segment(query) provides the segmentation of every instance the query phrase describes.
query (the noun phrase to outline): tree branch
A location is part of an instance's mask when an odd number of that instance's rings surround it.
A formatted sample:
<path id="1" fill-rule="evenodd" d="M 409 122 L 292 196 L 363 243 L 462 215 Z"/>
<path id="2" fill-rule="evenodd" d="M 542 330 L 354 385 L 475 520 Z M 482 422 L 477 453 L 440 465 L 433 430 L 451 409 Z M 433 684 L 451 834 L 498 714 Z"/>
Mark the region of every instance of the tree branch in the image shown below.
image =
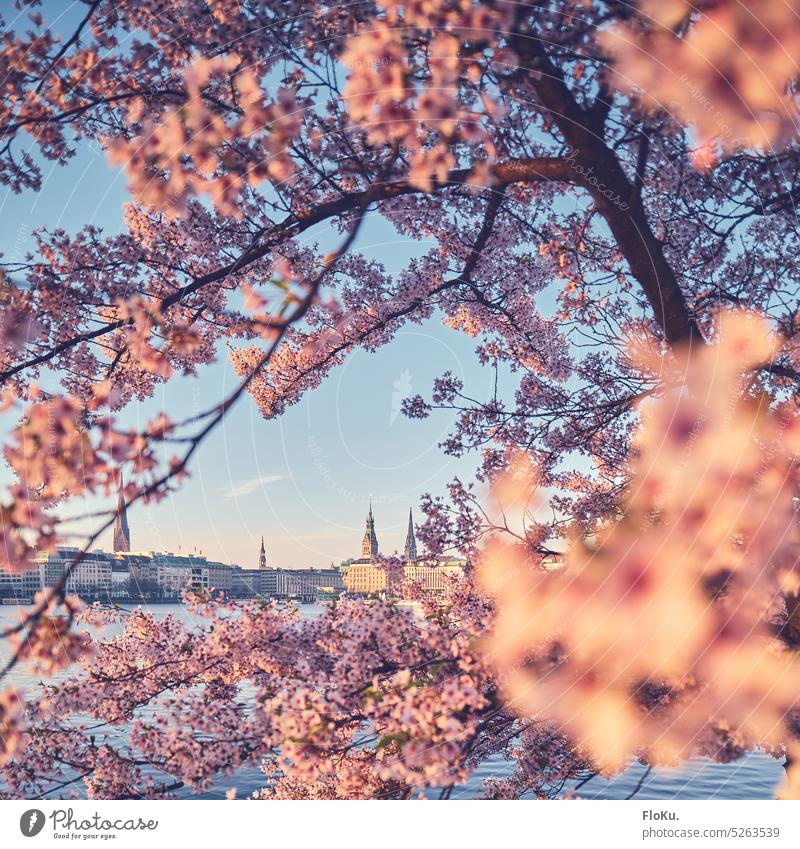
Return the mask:
<path id="1" fill-rule="evenodd" d="M 652 308 L 654 317 L 670 344 L 685 342 L 702 343 L 703 339 L 689 311 L 678 280 L 649 224 L 641 199 L 625 174 L 616 155 L 601 137 L 592 132 L 587 114 L 579 105 L 568 88 L 561 72 L 549 59 L 543 42 L 538 36 L 518 34 L 511 39 L 521 61 L 528 61 L 534 89 L 571 148 L 571 158 L 575 163 L 575 175 L 572 181 L 586 189 L 606 221 L 634 276 L 641 286 Z"/>

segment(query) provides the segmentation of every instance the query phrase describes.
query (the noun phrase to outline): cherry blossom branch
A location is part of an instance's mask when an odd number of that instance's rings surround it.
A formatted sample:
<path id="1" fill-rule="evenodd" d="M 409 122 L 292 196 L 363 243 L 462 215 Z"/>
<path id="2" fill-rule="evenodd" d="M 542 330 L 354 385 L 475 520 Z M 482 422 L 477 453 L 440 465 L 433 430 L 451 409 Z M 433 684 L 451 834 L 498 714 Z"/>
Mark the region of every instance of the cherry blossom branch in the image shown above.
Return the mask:
<path id="1" fill-rule="evenodd" d="M 329 218 L 356 211 L 364 206 L 410 194 L 421 194 L 420 188 L 404 180 L 394 182 L 378 183 L 363 191 L 351 193 L 337 199 L 319 205 L 307 215 L 293 214 L 279 224 L 257 233 L 253 240 L 257 244 L 244 251 L 235 261 L 197 278 L 160 301 L 159 310 L 164 313 L 168 308 L 181 302 L 188 296 L 211 284 L 223 281 L 271 253 L 277 245 L 304 232 Z M 492 169 L 496 184 L 500 188 L 519 182 L 531 182 L 570 179 L 571 170 L 560 157 L 536 157 L 538 158 L 510 160 L 496 164 Z M 0 384 L 28 369 L 51 361 L 59 354 L 82 343 L 94 340 L 133 323 L 133 318 L 109 322 L 93 330 L 70 337 L 44 353 L 0 371 Z M 448 175 L 445 186 L 466 185 L 474 173 L 474 169 L 456 169 Z"/>

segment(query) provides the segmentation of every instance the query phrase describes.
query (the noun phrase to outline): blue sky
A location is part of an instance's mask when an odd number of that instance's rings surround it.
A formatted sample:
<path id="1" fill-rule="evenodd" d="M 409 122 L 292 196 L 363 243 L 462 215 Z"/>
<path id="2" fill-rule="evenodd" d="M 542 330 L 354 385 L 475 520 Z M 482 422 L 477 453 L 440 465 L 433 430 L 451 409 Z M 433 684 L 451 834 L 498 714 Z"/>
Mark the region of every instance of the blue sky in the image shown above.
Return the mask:
<path id="1" fill-rule="evenodd" d="M 436 414 L 426 421 L 410 421 L 398 413 L 400 398 L 411 393 L 429 394 L 434 377 L 449 369 L 462 378 L 474 398 L 489 394 L 493 373 L 480 367 L 474 355 L 474 341 L 434 321 L 402 329 L 394 342 L 373 354 L 357 351 L 321 385 L 278 420 L 265 421 L 247 395 L 203 445 L 191 468 L 191 476 L 179 493 L 157 506 L 134 505 L 129 517 L 134 549 L 201 550 L 212 558 L 254 566 L 262 533 L 265 537 L 269 559 L 278 566 L 324 565 L 358 554 L 368 500 L 372 496 L 379 540 L 383 552 L 402 549 L 409 507 L 415 507 L 422 491 L 440 493 L 455 474 L 470 475 L 475 458 L 457 461 L 444 457 L 436 446 L 452 424 L 449 413 Z M 69 233 L 90 222 L 112 234 L 121 227 L 121 205 L 128 199 L 124 175 L 109 168 L 100 150 L 87 145 L 65 168 L 47 163 L 42 192 L 16 195 L 4 187 L 0 192 L 0 215 L 6 224 L 0 232 L 0 248 L 7 261 L 20 258 L 31 245 L 31 232 L 36 226 L 62 227 Z M 142 427 L 161 408 L 177 420 L 209 407 L 233 389 L 236 377 L 224 354 L 196 380 L 177 377 L 144 403 L 129 406 L 122 420 Z M 427 246 L 401 238 L 383 221 L 374 217 L 363 229 L 356 247 L 395 270 Z M 89 503 L 72 503 L 65 512 L 71 515 L 102 506 L 94 499 Z M 80 521 L 70 527 L 86 532 L 94 525 Z M 101 542 L 110 547 L 110 533 Z"/>

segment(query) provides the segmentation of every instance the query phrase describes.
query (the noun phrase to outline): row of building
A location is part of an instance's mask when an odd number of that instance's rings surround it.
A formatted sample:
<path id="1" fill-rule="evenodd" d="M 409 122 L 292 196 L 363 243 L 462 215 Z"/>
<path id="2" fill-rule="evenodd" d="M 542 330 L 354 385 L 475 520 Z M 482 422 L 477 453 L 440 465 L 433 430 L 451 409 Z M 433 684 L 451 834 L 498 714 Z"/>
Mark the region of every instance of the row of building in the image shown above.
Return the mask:
<path id="1" fill-rule="evenodd" d="M 214 590 L 233 598 L 274 597 L 313 600 L 321 590 L 336 594 L 345 589 L 339 568 L 315 569 L 248 569 L 211 560 L 201 555 L 177 554 L 170 552 L 106 552 L 99 550 L 81 556 L 78 548 L 60 546 L 53 551 L 39 553 L 31 561 L 27 571 L 13 573 L 0 568 L 0 599 L 30 600 L 42 588 L 55 586 L 69 570 L 66 585 L 67 592 L 86 598 L 121 599 L 178 600 L 185 589 Z"/>
<path id="2" fill-rule="evenodd" d="M 306 601 L 334 598 L 344 592 L 353 595 L 395 595 L 402 585 L 412 582 L 432 591 L 444 591 L 453 578 L 463 575 L 466 564 L 462 559 L 418 556 L 411 512 L 403 556 L 393 556 L 398 568 L 390 571 L 380 554 L 371 504 L 367 517 L 360 558 L 345 560 L 340 567 L 291 569 L 268 567 L 263 537 L 261 541 L 258 568 L 250 569 L 211 560 L 202 555 L 152 551 L 134 552 L 130 550 L 130 533 L 124 502 L 121 497 L 114 532 L 114 552 L 98 550 L 82 555 L 77 548 L 60 546 L 51 551 L 38 553 L 31 561 L 27 570 L 13 573 L 0 567 L 0 599 L 30 601 L 41 588 L 55 586 L 66 576 L 66 592 L 90 599 L 178 600 L 186 589 L 222 592 L 230 598 L 288 598 Z"/>

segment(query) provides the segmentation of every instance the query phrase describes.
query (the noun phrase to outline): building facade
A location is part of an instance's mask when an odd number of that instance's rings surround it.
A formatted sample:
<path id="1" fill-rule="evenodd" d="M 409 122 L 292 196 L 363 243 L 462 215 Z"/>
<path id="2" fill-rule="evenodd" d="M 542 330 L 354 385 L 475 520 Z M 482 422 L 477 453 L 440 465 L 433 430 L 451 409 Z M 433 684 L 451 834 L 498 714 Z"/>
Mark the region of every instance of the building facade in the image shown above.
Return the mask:
<path id="1" fill-rule="evenodd" d="M 31 565 L 38 568 L 41 587 L 55 587 L 69 570 L 65 585 L 66 592 L 83 596 L 109 596 L 112 588 L 112 558 L 106 553 L 98 550 L 84 554 L 76 547 L 60 546 L 50 552 L 40 552 L 32 558 Z"/>
<path id="2" fill-rule="evenodd" d="M 130 566 L 122 560 L 115 557 L 110 560 L 111 570 L 111 586 L 110 593 L 112 597 L 120 599 L 129 598 L 132 594 Z"/>
<path id="3" fill-rule="evenodd" d="M 0 599 L 12 599 L 22 602 L 31 602 L 36 594 L 42 587 L 39 566 L 32 566 L 21 572 L 13 572 L 0 566 Z"/>
<path id="4" fill-rule="evenodd" d="M 316 598 L 318 589 L 326 589 L 333 593 L 340 592 L 345 588 L 341 572 L 336 567 L 321 569 L 310 568 L 304 569 L 278 569 L 276 577 L 276 588 L 275 595 L 282 598 L 295 598 L 312 601 Z"/>
<path id="5" fill-rule="evenodd" d="M 418 584 L 424 590 L 436 592 L 442 592 L 449 588 L 455 581 L 464 577 L 466 565 L 466 560 L 450 558 L 430 558 L 426 560 L 407 564 L 404 568 L 404 577 L 406 582 Z"/>
<path id="6" fill-rule="evenodd" d="M 115 553 L 115 559 L 118 565 L 116 567 L 120 573 L 128 572 L 128 595 L 133 598 L 148 599 L 156 599 L 160 596 L 157 578 L 157 568 L 150 555 L 141 553 Z"/>
<path id="7" fill-rule="evenodd" d="M 428 591 L 443 592 L 457 579 L 463 578 L 467 564 L 465 560 L 454 558 L 430 558 L 405 563 L 402 567 L 402 575 L 391 576 L 385 564 L 379 561 L 367 563 L 359 561 L 353 561 L 344 568 L 343 581 L 345 590 L 349 593 L 357 595 L 402 595 L 408 584 L 413 583 Z"/>
<path id="8" fill-rule="evenodd" d="M 217 561 L 208 561 L 208 567 L 209 585 L 212 590 L 229 594 L 232 586 L 232 567 Z"/>
<path id="9" fill-rule="evenodd" d="M 211 588 L 209 563 L 206 558 L 192 555 L 185 555 L 168 553 L 153 553 L 153 559 L 156 569 L 156 579 L 163 597 L 179 597 L 184 590 L 202 590 L 207 591 Z"/>
<path id="10" fill-rule="evenodd" d="M 381 594 L 386 592 L 388 588 L 388 572 L 376 562 L 359 560 L 354 560 L 344 567 L 343 577 L 344 587 L 348 593 L 363 595 Z"/>
<path id="11" fill-rule="evenodd" d="M 231 583 L 230 594 L 232 598 L 243 598 L 274 597 L 277 593 L 277 570 L 270 568 L 247 569 L 236 566 L 231 568 Z"/>

